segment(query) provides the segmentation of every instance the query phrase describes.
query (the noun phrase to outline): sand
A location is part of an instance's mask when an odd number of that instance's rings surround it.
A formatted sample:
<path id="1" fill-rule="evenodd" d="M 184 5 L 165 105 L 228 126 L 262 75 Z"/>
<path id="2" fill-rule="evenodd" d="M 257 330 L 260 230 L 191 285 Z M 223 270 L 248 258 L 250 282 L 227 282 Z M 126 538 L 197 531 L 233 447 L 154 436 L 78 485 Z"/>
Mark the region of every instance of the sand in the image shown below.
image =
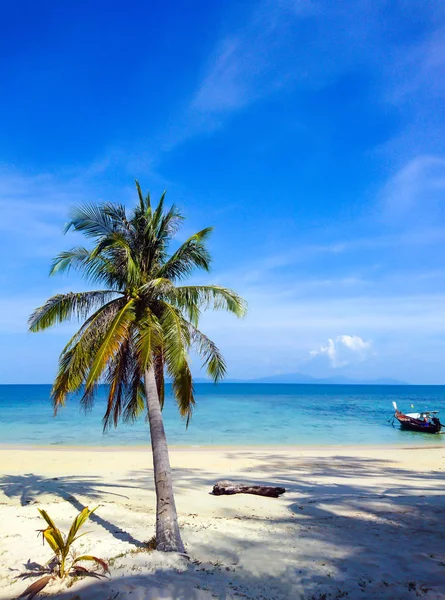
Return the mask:
<path id="1" fill-rule="evenodd" d="M 91 533 L 78 541 L 77 551 L 95 554 L 110 561 L 111 579 L 106 581 L 89 578 L 77 581 L 70 587 L 56 582 L 47 588 L 48 596 L 67 600 L 218 599 L 392 599 L 445 599 L 445 446 L 425 449 L 379 448 L 261 448 L 171 449 L 180 524 L 190 559 L 144 550 L 144 543 L 154 535 L 155 502 L 149 449 L 0 449 L 0 599 L 15 599 L 33 579 L 22 578 L 47 560 L 51 553 L 35 532 L 43 524 L 36 507 L 44 507 L 65 531 L 80 508 L 99 506 L 87 528 Z M 224 479 L 281 485 L 289 491 L 278 499 L 244 495 L 216 497 L 210 494 L 214 482 Z"/>

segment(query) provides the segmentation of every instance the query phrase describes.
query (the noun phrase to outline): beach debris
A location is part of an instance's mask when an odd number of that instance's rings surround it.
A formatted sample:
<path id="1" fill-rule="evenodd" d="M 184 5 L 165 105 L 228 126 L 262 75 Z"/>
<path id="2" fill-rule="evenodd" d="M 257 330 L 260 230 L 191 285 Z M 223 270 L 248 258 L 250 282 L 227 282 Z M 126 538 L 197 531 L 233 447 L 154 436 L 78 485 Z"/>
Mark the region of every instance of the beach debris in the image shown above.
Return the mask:
<path id="1" fill-rule="evenodd" d="M 26 589 L 18 598 L 23 598 L 27 597 L 30 600 L 36 596 L 51 580 L 56 577 L 53 575 L 46 575 L 26 588 Z"/>
<path id="2" fill-rule="evenodd" d="M 213 495 L 232 495 L 242 493 L 277 498 L 286 492 L 286 489 L 282 487 L 277 487 L 258 485 L 253 485 L 242 483 L 236 483 L 229 481 L 220 481 L 215 484 L 212 491 Z"/>
<path id="3" fill-rule="evenodd" d="M 72 546 L 75 541 L 87 533 L 78 533 L 90 516 L 97 509 L 90 510 L 86 506 L 75 518 L 67 535 L 60 530 L 45 510 L 38 509 L 47 524 L 46 528 L 38 531 L 42 535 L 43 543 L 47 542 L 50 547 L 53 551 L 54 555 L 46 564 L 42 569 L 42 573 L 46 572 L 45 576 L 32 584 L 18 597 L 30 600 L 46 587 L 50 581 L 57 578 L 62 579 L 69 575 L 77 576 L 84 575 L 96 577 L 104 577 L 105 573 L 109 574 L 109 568 L 107 563 L 103 559 L 90 555 L 75 555 L 72 551 Z M 95 571 L 91 571 L 78 564 L 81 562 L 92 562 L 101 568 L 102 573 Z"/>

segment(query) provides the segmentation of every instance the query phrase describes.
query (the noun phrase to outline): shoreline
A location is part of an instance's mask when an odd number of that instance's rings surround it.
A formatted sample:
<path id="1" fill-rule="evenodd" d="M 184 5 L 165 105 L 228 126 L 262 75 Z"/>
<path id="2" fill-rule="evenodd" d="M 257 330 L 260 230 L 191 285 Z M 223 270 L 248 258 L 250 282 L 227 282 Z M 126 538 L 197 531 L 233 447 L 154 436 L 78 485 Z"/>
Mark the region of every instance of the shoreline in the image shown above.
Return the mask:
<path id="1" fill-rule="evenodd" d="M 334 451 L 338 449 L 345 449 L 353 451 L 384 450 L 394 449 L 399 450 L 428 450 L 445 449 L 445 443 L 416 445 L 412 444 L 393 444 L 383 443 L 381 444 L 345 444 L 325 445 L 321 444 L 307 445 L 270 445 L 256 444 L 234 445 L 181 445 L 169 444 L 169 451 L 178 451 L 197 452 L 204 451 L 208 452 L 252 450 L 257 451 L 278 451 L 282 452 L 305 451 Z M 150 441 L 145 445 L 99 445 L 29 444 L 9 444 L 0 442 L 0 452 L 9 450 L 34 451 L 82 451 L 107 452 L 120 451 L 133 452 L 151 450 Z"/>

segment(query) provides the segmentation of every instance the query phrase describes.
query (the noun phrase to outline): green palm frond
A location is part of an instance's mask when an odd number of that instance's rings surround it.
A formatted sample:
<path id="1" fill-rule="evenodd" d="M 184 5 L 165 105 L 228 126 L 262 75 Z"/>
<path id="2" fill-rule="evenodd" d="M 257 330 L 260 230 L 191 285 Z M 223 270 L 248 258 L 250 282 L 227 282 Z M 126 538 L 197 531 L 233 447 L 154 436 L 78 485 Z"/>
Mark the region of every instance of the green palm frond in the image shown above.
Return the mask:
<path id="1" fill-rule="evenodd" d="M 50 271 L 50 275 L 64 273 L 68 273 L 72 269 L 80 272 L 84 279 L 91 282 L 104 283 L 111 288 L 119 289 L 119 283 L 123 278 L 121 274 L 117 271 L 115 262 L 105 255 L 99 255 L 93 250 L 91 251 L 83 247 L 79 247 L 59 253 L 53 261 Z"/>
<path id="2" fill-rule="evenodd" d="M 142 381 L 144 371 L 141 368 L 133 338 L 128 337 L 121 345 L 113 360 L 109 362 L 106 378 L 109 388 L 107 407 L 103 420 L 104 431 L 108 429 L 113 425 L 116 426 L 121 418 L 125 421 L 134 421 L 145 409 L 145 393 Z"/>
<path id="3" fill-rule="evenodd" d="M 81 269 L 85 267 L 91 259 L 91 252 L 84 247 L 76 247 L 68 251 L 64 251 L 58 254 L 53 260 L 50 272 L 51 275 L 68 271 L 72 268 L 77 268 Z"/>
<path id="4" fill-rule="evenodd" d="M 99 307 L 110 300 L 116 297 L 116 292 L 108 290 L 100 290 L 77 293 L 72 292 L 64 294 L 59 294 L 52 297 L 42 306 L 36 309 L 32 314 L 29 319 L 28 325 L 31 332 L 35 332 L 42 331 L 52 326 L 74 318 L 81 320 L 87 318 L 91 311 Z"/>
<path id="5" fill-rule="evenodd" d="M 213 228 L 206 228 L 187 239 L 180 247 L 167 261 L 160 269 L 158 273 L 158 277 L 164 277 L 172 280 L 181 279 L 191 274 L 195 268 L 200 268 L 209 272 L 211 261 L 211 257 L 207 249 L 205 244 Z"/>
<path id="6" fill-rule="evenodd" d="M 168 279 L 159 277 L 152 279 L 148 282 L 139 288 L 139 292 L 145 294 L 150 298 L 154 298 L 161 297 L 165 294 L 169 292 L 174 291 L 175 288 L 172 282 Z"/>
<path id="7" fill-rule="evenodd" d="M 157 237 L 164 243 L 169 241 L 177 232 L 184 219 L 184 217 L 176 205 L 173 204 L 167 212 L 162 214 L 158 211 L 161 206 L 161 200 L 163 204 L 165 196 L 165 191 L 161 197 L 160 203 L 155 213 L 156 217 L 159 213 L 160 220 L 157 229 Z"/>
<path id="8" fill-rule="evenodd" d="M 121 232 L 114 232 L 108 236 L 103 238 L 92 252 L 92 259 L 101 256 L 106 256 L 113 265 L 115 274 L 119 274 L 123 284 L 132 287 L 137 286 L 141 281 L 139 264 L 132 247 L 131 242 L 128 237 Z"/>
<path id="9" fill-rule="evenodd" d="M 190 311 L 190 307 L 196 307 L 199 311 L 208 309 L 228 311 L 239 317 L 245 316 L 247 309 L 246 303 L 237 293 L 230 289 L 214 285 L 208 285 L 204 286 L 183 286 L 175 287 L 171 293 L 167 292 L 168 299 L 178 307 Z"/>
<path id="10" fill-rule="evenodd" d="M 147 208 L 150 208 L 150 195 L 148 194 L 146 198 L 147 199 L 144 199 L 142 190 L 138 180 L 135 180 L 135 183 L 139 199 L 140 205 L 140 210 L 141 210 L 143 214 Z"/>
<path id="11" fill-rule="evenodd" d="M 86 390 L 97 384 L 108 362 L 113 358 L 128 335 L 131 325 L 135 319 L 134 305 L 135 301 L 131 298 L 125 305 L 116 315 L 108 328 L 100 346 L 97 350 L 85 383 Z"/>
<path id="12" fill-rule="evenodd" d="M 103 427 L 104 431 L 110 428 L 112 423 L 117 426 L 124 407 L 125 395 L 126 388 L 129 384 L 130 378 L 130 374 L 134 357 L 131 351 L 130 339 L 126 339 L 121 345 L 114 358 L 109 362 L 107 375 L 105 379 L 109 386 L 107 408 L 103 418 Z"/>
<path id="13" fill-rule="evenodd" d="M 191 338 L 189 324 L 184 318 L 179 310 L 170 304 L 162 302 L 162 315 L 161 322 L 164 342 L 163 345 L 165 364 L 168 372 L 172 379 L 173 392 L 177 402 L 180 413 L 183 417 L 187 417 L 187 424 L 190 418 L 194 403 L 193 382 L 189 366 L 189 358 L 188 354 L 191 344 Z"/>
<path id="14" fill-rule="evenodd" d="M 99 381 L 95 381 L 87 387 L 84 387 L 82 396 L 80 398 L 80 405 L 84 412 L 87 413 L 91 411 L 96 397 L 99 384 Z"/>
<path id="15" fill-rule="evenodd" d="M 162 312 L 160 320 L 162 329 L 163 339 L 163 346 L 166 362 L 172 365 L 175 361 L 182 362 L 182 349 L 188 350 L 191 344 L 190 329 L 189 331 L 188 323 L 179 310 L 175 307 L 166 302 L 161 302 Z"/>
<path id="16" fill-rule="evenodd" d="M 146 220 L 145 227 L 141 228 L 142 237 L 138 235 L 140 251 L 140 260 L 142 265 L 144 265 L 147 274 L 155 276 L 160 266 L 166 261 L 168 245 L 183 221 L 183 217 L 179 210 L 173 205 L 167 213 L 161 213 L 158 206 L 149 220 Z"/>
<path id="17" fill-rule="evenodd" d="M 102 207 L 103 212 L 109 217 L 114 225 L 114 228 L 119 231 L 129 231 L 131 227 L 130 223 L 127 217 L 125 205 L 121 204 L 109 203 L 104 203 Z"/>
<path id="18" fill-rule="evenodd" d="M 226 372 L 226 364 L 224 358 L 216 345 L 213 341 L 191 324 L 190 323 L 191 337 L 191 342 L 194 349 L 204 361 L 204 365 L 207 373 L 215 383 L 223 379 Z"/>
<path id="19" fill-rule="evenodd" d="M 135 338 L 135 343 L 137 351 L 137 360 L 143 373 L 152 366 L 153 358 L 158 350 L 163 347 L 163 332 L 161 323 L 153 312 L 147 307 L 138 321 L 138 326 Z"/>
<path id="20" fill-rule="evenodd" d="M 173 391 L 178 407 L 181 416 L 186 419 L 186 427 L 188 427 L 192 414 L 195 403 L 193 380 L 189 365 L 187 360 L 184 360 L 180 368 L 175 370 L 175 372 L 169 371 L 172 378 L 172 385 Z"/>
<path id="21" fill-rule="evenodd" d="M 133 373 L 126 388 L 125 407 L 123 415 L 124 422 L 134 422 L 141 414 L 145 412 L 146 405 L 145 396 L 145 390 L 142 379 L 143 375 L 136 360 L 133 364 Z"/>
<path id="22" fill-rule="evenodd" d="M 116 230 L 116 224 L 104 209 L 106 205 L 102 204 L 87 204 L 82 206 L 76 207 L 70 212 L 70 220 L 65 229 L 65 234 L 71 229 L 84 234 L 87 237 L 94 238 L 98 238 L 109 235 Z"/>
<path id="23" fill-rule="evenodd" d="M 77 539 L 77 535 L 79 531 L 86 521 L 91 515 L 99 507 L 90 510 L 86 506 L 74 519 L 66 539 L 66 546 L 70 547 L 73 542 Z"/>
<path id="24" fill-rule="evenodd" d="M 84 382 L 92 361 L 97 344 L 91 344 L 87 347 L 84 340 L 79 340 L 73 347 L 62 351 L 59 361 L 59 368 L 52 389 L 51 394 L 55 415 L 61 406 L 64 406 L 67 396 L 80 390 Z"/>
<path id="25" fill-rule="evenodd" d="M 163 209 L 164 205 L 165 198 L 166 192 L 164 191 L 161 195 L 157 206 L 153 213 L 152 220 L 152 226 L 155 231 L 158 230 L 164 218 L 165 218 Z"/>
<path id="26" fill-rule="evenodd" d="M 53 385 L 51 395 L 55 412 L 64 404 L 68 394 L 78 392 L 85 382 L 97 351 L 102 343 L 102 339 L 109 326 L 124 303 L 124 299 L 120 298 L 109 302 L 89 317 L 79 330 L 70 340 L 60 354 L 58 371 Z"/>

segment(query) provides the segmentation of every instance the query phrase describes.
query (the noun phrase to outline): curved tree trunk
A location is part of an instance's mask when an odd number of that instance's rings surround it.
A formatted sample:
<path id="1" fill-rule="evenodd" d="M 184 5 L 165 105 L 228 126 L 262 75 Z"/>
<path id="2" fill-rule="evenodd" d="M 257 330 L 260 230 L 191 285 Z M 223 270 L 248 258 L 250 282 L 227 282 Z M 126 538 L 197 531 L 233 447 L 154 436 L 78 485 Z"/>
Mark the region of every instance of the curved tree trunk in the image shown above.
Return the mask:
<path id="1" fill-rule="evenodd" d="M 155 485 L 157 501 L 156 524 L 156 546 L 159 551 L 185 553 L 180 533 L 173 491 L 172 478 L 167 442 L 158 395 L 154 371 L 151 367 L 145 374 L 145 387 L 151 438 Z"/>

